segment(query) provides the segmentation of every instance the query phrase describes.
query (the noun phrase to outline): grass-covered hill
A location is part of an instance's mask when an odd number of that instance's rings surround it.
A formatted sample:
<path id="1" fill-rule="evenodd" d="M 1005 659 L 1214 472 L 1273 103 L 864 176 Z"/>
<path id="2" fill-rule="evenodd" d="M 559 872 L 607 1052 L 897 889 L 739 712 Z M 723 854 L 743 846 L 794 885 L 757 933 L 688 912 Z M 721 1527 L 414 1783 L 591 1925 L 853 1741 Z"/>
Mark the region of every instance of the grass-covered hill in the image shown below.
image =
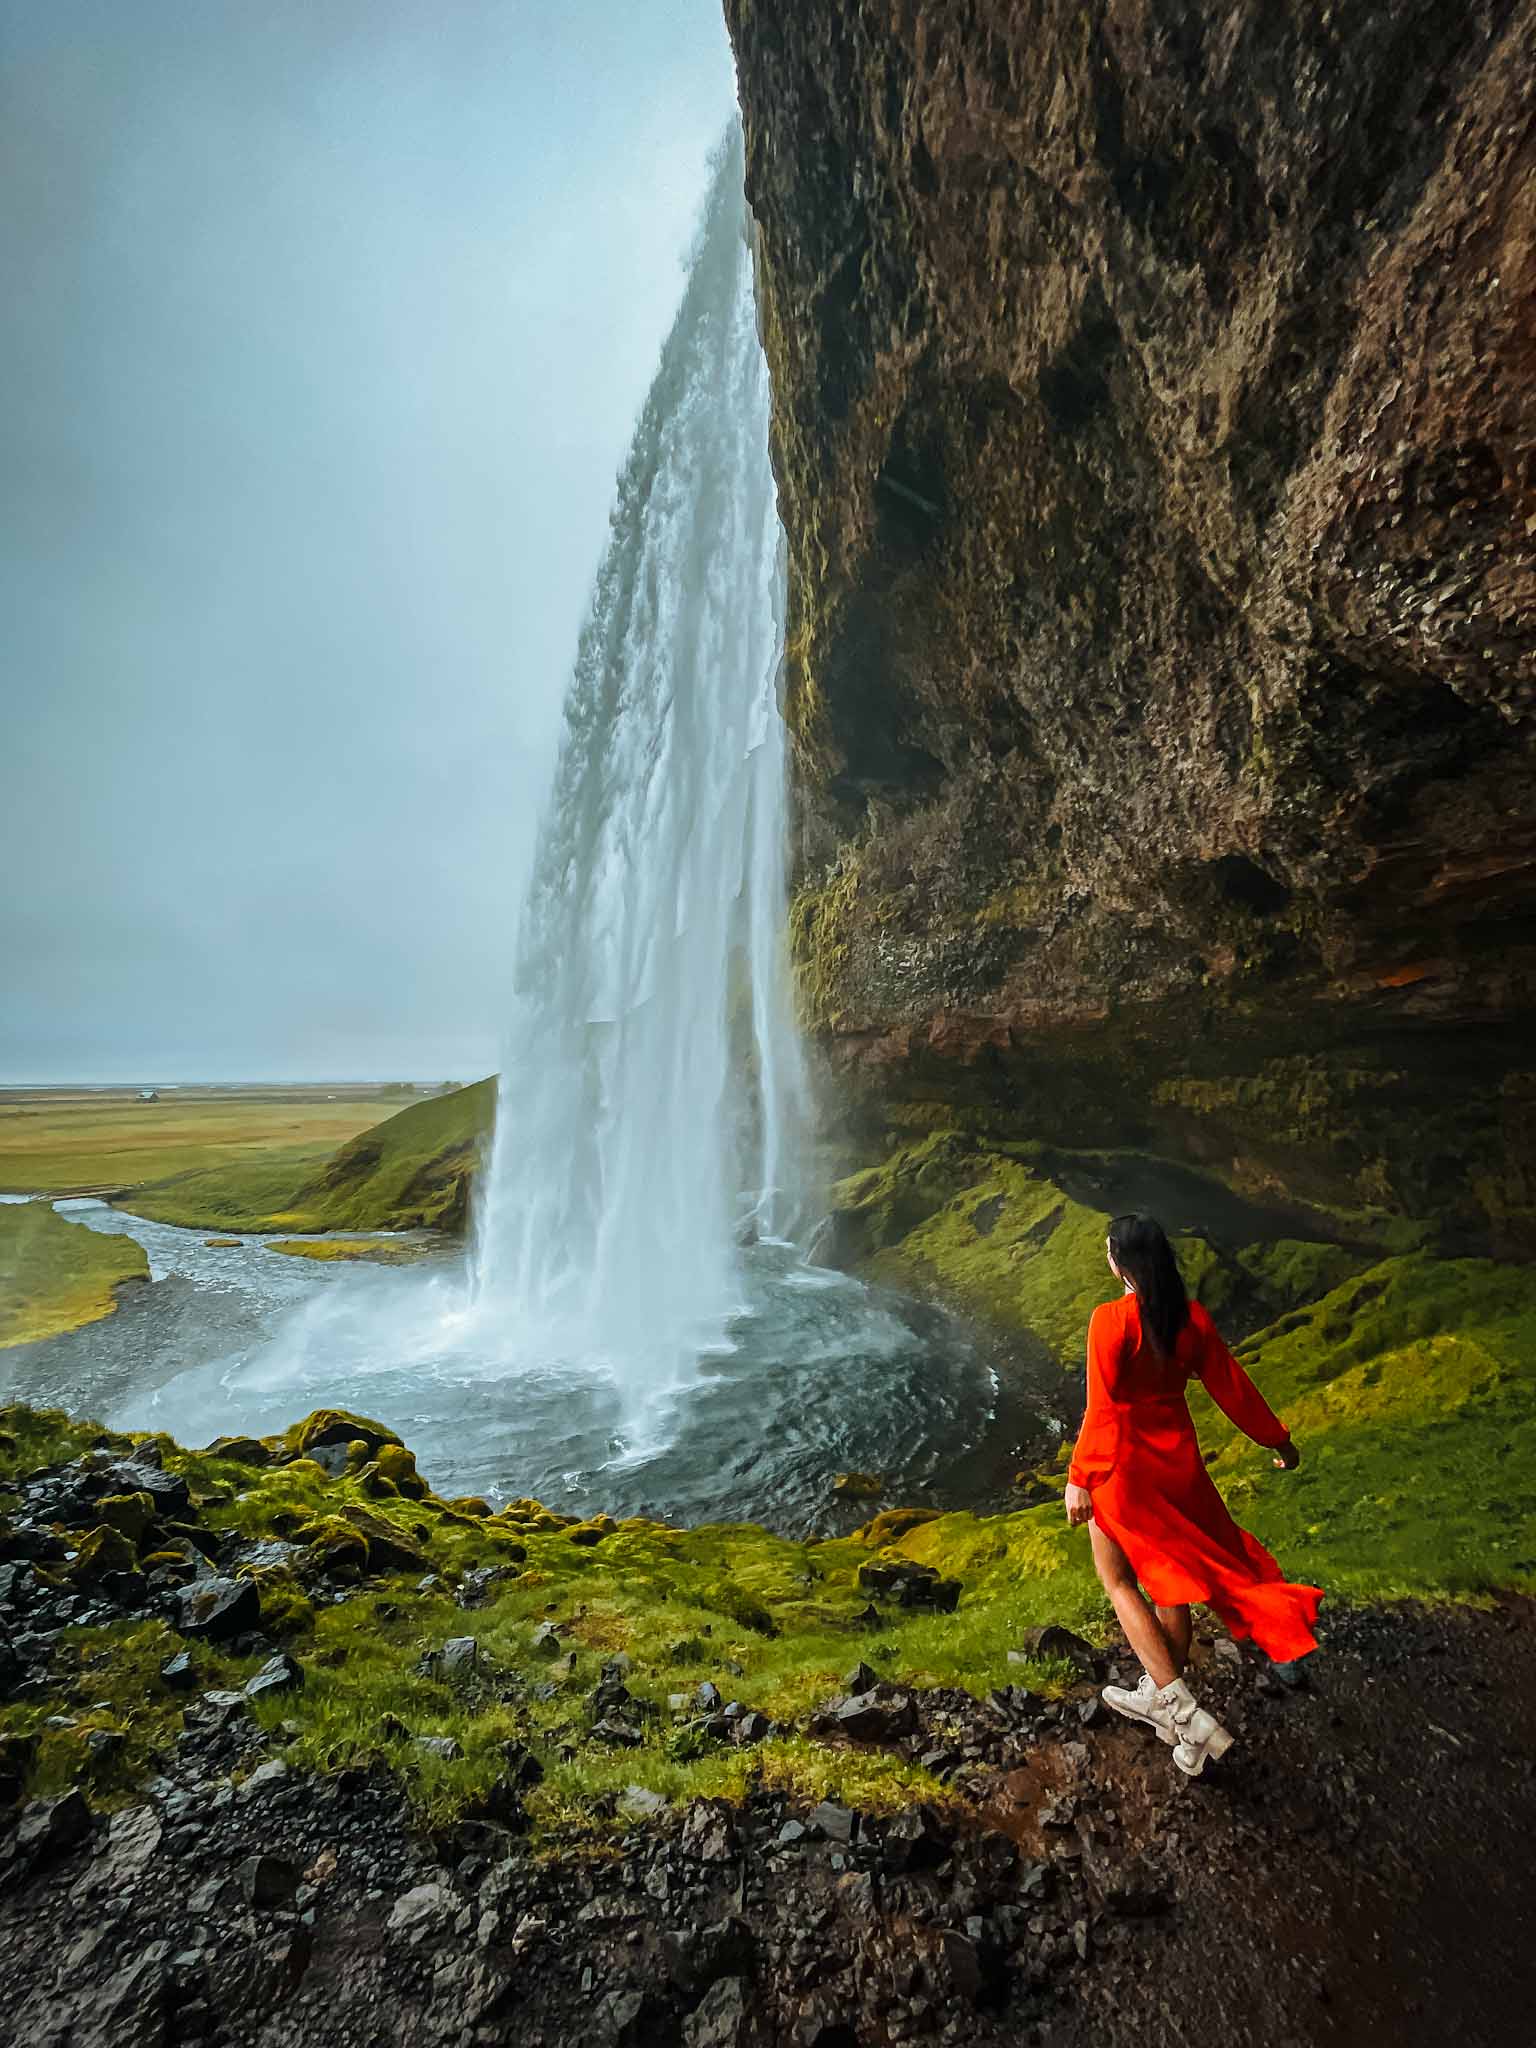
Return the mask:
<path id="1" fill-rule="evenodd" d="M 495 1077 L 410 1106 L 352 1139 L 321 1165 L 258 1158 L 176 1175 L 133 1192 L 119 1206 L 152 1219 L 193 1228 L 306 1231 L 429 1228 L 461 1231 L 466 1221 L 471 1178 L 495 1120 Z"/>

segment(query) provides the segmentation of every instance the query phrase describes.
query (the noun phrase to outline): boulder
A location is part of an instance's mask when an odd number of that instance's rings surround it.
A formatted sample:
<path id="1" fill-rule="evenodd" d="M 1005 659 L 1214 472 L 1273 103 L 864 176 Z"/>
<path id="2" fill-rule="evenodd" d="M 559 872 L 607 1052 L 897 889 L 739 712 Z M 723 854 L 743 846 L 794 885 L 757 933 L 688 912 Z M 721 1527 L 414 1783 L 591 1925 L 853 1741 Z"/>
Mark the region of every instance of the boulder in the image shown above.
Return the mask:
<path id="1" fill-rule="evenodd" d="M 257 1628 L 260 1621 L 260 1598 L 254 1580 L 215 1577 L 180 1588 L 173 1596 L 173 1623 L 183 1634 L 223 1643 Z"/>

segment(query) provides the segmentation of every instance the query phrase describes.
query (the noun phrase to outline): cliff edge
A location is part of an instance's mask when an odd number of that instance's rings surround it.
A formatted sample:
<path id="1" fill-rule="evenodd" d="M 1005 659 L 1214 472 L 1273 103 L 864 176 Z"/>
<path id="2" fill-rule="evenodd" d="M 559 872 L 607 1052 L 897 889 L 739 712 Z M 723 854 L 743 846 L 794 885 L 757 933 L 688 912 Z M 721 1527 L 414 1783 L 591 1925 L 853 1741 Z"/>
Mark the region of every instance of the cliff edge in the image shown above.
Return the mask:
<path id="1" fill-rule="evenodd" d="M 1536 5 L 1183 5 L 1180 0 L 973 0 L 940 10 L 810 0 L 790 10 L 725 0 L 738 60 L 791 585 L 785 710 L 793 734 L 800 806 L 795 939 L 807 1015 L 855 1098 L 884 1123 L 944 1117 L 1075 1146 L 1131 1146 L 1200 1161 L 1240 1187 L 1378 1215 L 1426 1217 L 1457 1248 L 1522 1253 L 1536 1247 L 1536 1035 L 1531 1014 L 1536 921 L 1536 102 L 1529 91 Z"/>

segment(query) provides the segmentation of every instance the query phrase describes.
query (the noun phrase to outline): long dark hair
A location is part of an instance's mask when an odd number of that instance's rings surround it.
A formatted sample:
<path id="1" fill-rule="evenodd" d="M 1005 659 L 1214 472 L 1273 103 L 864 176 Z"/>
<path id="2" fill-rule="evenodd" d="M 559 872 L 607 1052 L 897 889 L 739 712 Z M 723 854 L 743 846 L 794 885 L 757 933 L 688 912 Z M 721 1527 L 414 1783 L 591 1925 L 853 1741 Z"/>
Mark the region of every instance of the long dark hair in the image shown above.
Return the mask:
<path id="1" fill-rule="evenodd" d="M 1151 1216 L 1134 1213 L 1113 1217 L 1108 1226 L 1108 1246 L 1116 1264 L 1135 1289 L 1145 1331 L 1157 1353 L 1170 1357 L 1189 1316 L 1188 1295 L 1171 1245 L 1161 1225 Z"/>

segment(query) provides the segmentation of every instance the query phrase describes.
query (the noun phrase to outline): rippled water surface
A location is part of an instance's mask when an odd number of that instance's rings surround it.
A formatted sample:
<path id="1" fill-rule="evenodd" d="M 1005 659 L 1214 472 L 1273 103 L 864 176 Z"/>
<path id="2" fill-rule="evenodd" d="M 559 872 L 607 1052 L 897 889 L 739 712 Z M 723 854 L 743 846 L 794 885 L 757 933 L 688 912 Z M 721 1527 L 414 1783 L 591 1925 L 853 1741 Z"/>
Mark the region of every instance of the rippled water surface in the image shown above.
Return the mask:
<path id="1" fill-rule="evenodd" d="M 638 1407 L 616 1372 L 540 1352 L 513 1318 L 474 1309 L 462 1260 L 444 1253 L 405 1268 L 321 1263 L 284 1256 L 249 1236 L 237 1248 L 209 1249 L 202 1234 L 144 1221 L 92 1202 L 62 1204 L 63 1212 L 99 1230 L 129 1233 L 145 1245 L 155 1279 L 113 1317 L 25 1352 L 26 1395 L 92 1408 L 118 1427 L 162 1428 L 193 1445 L 232 1432 L 270 1433 L 318 1406 L 346 1406 L 387 1423 L 404 1437 L 437 1490 L 503 1499 L 529 1493 L 567 1511 L 662 1512 L 685 1519 L 748 1518 L 808 1527 L 827 1510 L 833 1476 L 845 1470 L 881 1471 L 902 1499 L 944 1490 L 999 1429 L 997 1381 L 966 1329 L 947 1316 L 802 1262 L 792 1248 L 762 1243 L 741 1255 L 742 1304 L 726 1330 L 665 1393 Z"/>

